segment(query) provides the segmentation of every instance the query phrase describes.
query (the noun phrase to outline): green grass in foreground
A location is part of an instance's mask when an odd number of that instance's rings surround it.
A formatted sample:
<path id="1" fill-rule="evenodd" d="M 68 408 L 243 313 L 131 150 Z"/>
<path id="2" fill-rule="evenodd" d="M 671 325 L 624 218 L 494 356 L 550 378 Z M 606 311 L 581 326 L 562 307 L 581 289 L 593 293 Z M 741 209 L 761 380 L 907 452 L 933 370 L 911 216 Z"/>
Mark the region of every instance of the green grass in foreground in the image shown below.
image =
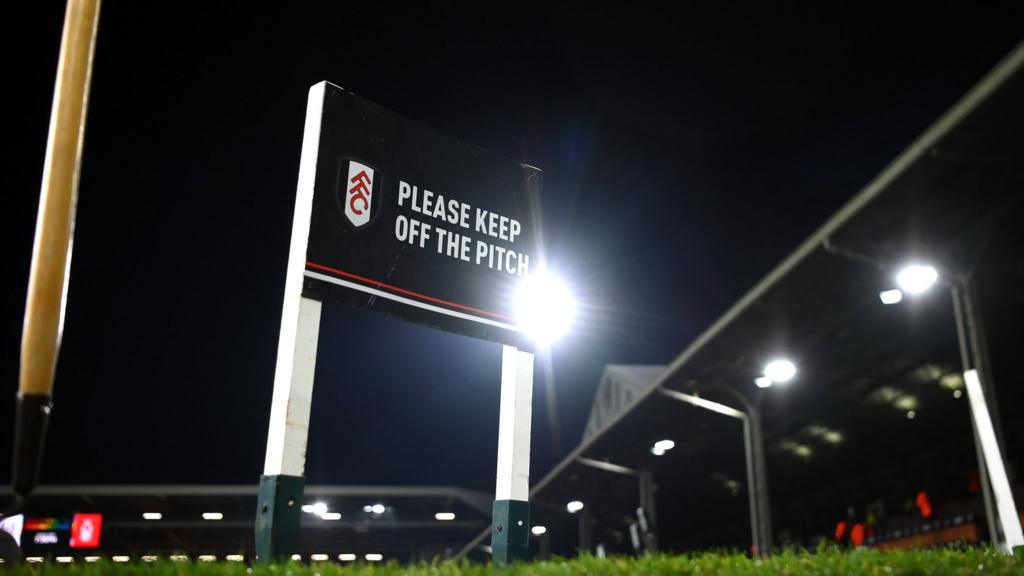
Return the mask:
<path id="1" fill-rule="evenodd" d="M 955 549 L 884 552 L 873 550 L 844 551 L 830 550 L 813 553 L 782 553 L 763 560 L 753 560 L 741 555 L 708 553 L 676 556 L 663 555 L 640 558 L 598 558 L 564 559 L 516 565 L 502 571 L 487 565 L 444 563 L 403 566 L 394 563 L 340 565 L 336 563 L 305 565 L 296 563 L 250 567 L 242 563 L 217 563 L 199 564 L 164 561 L 152 563 L 40 564 L 19 566 L 5 573 L 24 575 L 69 575 L 96 576 L 100 575 L 205 576 L 329 576 L 333 575 L 402 576 L 491 576 L 496 573 L 506 576 L 528 575 L 549 576 L 604 575 L 612 576 L 725 575 L 809 574 L 818 576 L 843 575 L 859 576 L 864 575 L 890 576 L 899 575 L 1024 575 L 1024 556 L 1005 556 L 988 549 L 953 550 Z"/>

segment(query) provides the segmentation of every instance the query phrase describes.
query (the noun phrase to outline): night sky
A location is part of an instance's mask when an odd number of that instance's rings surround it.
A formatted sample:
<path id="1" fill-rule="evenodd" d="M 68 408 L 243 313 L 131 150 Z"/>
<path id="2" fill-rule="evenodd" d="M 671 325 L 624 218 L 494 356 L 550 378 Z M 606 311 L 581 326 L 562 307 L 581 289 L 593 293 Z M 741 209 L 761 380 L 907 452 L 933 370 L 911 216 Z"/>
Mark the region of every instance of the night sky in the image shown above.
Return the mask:
<path id="1" fill-rule="evenodd" d="M 556 447 L 546 395 L 551 385 L 537 372 L 532 475 L 537 480 L 579 440 L 601 369 L 607 363 L 666 363 L 866 182 L 1023 38 L 1024 4 L 942 3 L 904 13 L 829 3 L 829 13 L 805 7 L 751 9 L 710 4 L 663 14 L 639 5 L 515 4 L 508 7 L 360 3 L 328 9 L 300 3 L 197 3 L 193 6 L 107 1 L 102 12 L 89 112 L 69 302 L 42 483 L 255 483 L 262 471 L 292 211 L 308 86 L 327 79 L 378 104 L 462 140 L 544 169 L 543 219 L 550 261 L 572 285 L 584 311 L 573 335 L 552 351 L 561 448 Z M 437 331 L 331 304 L 323 318 L 306 475 L 312 484 L 452 484 L 492 491 L 498 412 L 500 345 Z M 6 61 L 2 222 L 6 242 L 0 322 L 0 368 L 9 393 L 0 395 L 0 414 L 13 415 L 24 298 L 63 14 L 61 2 L 33 2 L 3 24 Z M 0 435 L 0 477 L 9 477 L 10 424 Z"/>

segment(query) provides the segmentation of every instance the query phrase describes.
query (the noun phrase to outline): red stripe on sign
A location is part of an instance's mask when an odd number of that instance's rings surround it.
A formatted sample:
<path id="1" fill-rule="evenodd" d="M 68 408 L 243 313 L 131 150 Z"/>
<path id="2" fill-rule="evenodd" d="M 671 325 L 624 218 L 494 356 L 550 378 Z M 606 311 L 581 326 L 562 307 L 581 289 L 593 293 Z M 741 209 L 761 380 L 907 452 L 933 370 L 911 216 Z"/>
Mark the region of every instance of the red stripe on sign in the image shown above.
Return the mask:
<path id="1" fill-rule="evenodd" d="M 380 288 L 419 299 L 453 308 L 485 315 L 504 320 L 511 321 L 510 317 L 500 314 L 441 299 L 395 286 L 355 274 L 347 272 L 312 262 L 307 261 L 306 266 L 371 285 L 376 288 Z"/>

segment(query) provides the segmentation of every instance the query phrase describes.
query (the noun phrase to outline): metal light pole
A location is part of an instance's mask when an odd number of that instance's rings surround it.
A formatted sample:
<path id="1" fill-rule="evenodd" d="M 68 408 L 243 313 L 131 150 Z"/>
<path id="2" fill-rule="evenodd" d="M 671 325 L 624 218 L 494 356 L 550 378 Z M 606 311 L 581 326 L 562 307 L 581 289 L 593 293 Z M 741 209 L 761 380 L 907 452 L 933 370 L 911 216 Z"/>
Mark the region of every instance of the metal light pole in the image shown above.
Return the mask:
<path id="1" fill-rule="evenodd" d="M 751 527 L 752 549 L 755 556 L 762 557 L 770 553 L 772 541 L 769 499 L 761 422 L 760 403 L 761 393 L 753 403 L 743 395 L 730 387 L 721 387 L 739 401 L 744 410 L 739 410 L 723 404 L 704 399 L 698 396 L 663 388 L 658 389 L 665 396 L 701 408 L 741 420 L 743 426 L 745 463 L 747 479 L 749 510 Z"/>
<path id="2" fill-rule="evenodd" d="M 620 465 L 579 456 L 575 461 L 582 465 L 612 473 L 636 477 L 638 481 L 638 520 L 642 515 L 647 525 L 643 535 L 643 544 L 648 552 L 657 552 L 658 548 L 657 535 L 656 494 L 656 485 L 651 470 L 635 469 Z"/>
<path id="3" fill-rule="evenodd" d="M 969 274 L 947 279 L 952 297 L 959 345 L 965 380 L 976 377 L 978 386 L 968 381 L 967 394 L 970 402 L 972 429 L 979 466 L 979 478 L 983 487 L 983 495 L 991 541 L 994 547 L 1013 554 L 1015 548 L 1024 546 L 1024 539 L 1003 461 L 1001 428 L 996 405 L 987 347 L 982 328 L 979 302 L 973 279 Z"/>

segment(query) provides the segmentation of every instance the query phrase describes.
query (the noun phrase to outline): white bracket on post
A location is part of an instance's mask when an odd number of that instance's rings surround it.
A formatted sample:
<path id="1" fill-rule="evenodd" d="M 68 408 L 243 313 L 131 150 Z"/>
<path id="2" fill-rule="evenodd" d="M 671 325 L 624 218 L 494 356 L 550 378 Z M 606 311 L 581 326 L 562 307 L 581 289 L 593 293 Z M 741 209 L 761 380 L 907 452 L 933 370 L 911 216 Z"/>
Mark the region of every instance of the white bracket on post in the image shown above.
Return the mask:
<path id="1" fill-rule="evenodd" d="M 299 297 L 297 317 L 290 318 L 288 335 L 283 325 L 280 340 L 264 470 L 264 475 L 280 475 L 303 476 L 306 453 L 322 303 L 315 300 Z"/>
<path id="2" fill-rule="evenodd" d="M 996 507 L 996 515 L 1004 536 L 1003 542 L 1004 552 L 1013 553 L 1015 547 L 1024 546 L 1024 534 L 1019 520 L 1011 489 L 985 398 L 978 371 L 972 368 L 964 373 L 967 394 L 977 434 L 981 445 L 989 480 L 992 486 Z"/>
<path id="3" fill-rule="evenodd" d="M 497 460 L 496 500 L 508 500 L 529 501 L 530 444 L 531 440 L 533 380 L 533 353 L 518 350 L 515 346 L 504 345 L 503 349 Z"/>

